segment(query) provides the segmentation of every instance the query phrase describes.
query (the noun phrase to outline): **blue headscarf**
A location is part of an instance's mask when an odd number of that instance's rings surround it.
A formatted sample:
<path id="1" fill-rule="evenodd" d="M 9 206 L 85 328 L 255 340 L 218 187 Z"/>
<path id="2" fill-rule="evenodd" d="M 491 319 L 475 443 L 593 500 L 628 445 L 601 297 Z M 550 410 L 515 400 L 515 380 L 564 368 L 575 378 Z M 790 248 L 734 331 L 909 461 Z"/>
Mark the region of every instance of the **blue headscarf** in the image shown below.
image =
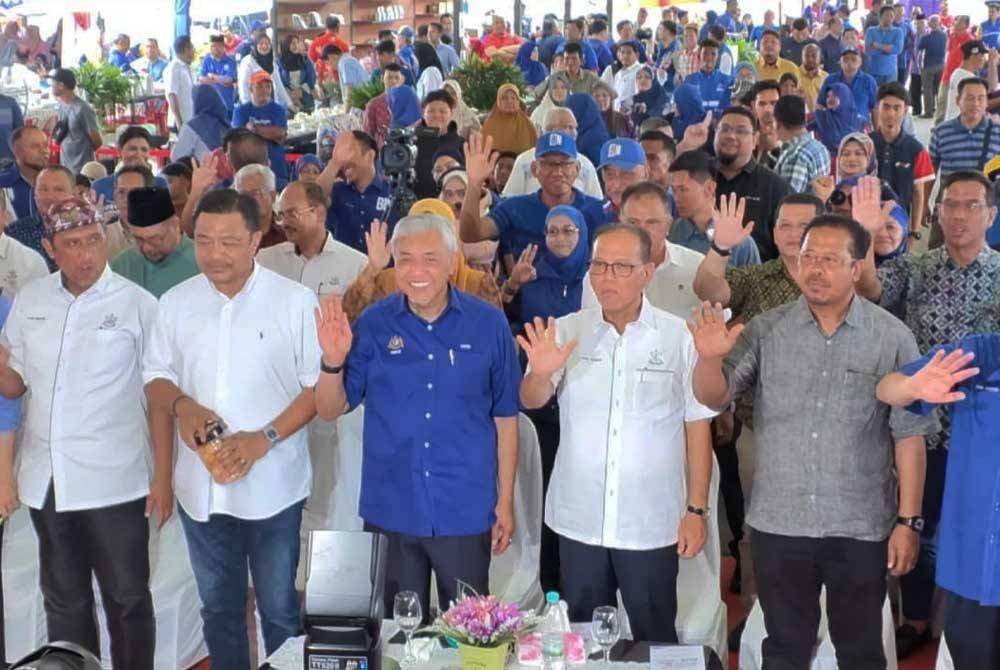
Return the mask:
<path id="1" fill-rule="evenodd" d="M 537 60 L 531 60 L 531 53 L 538 47 L 534 40 L 523 42 L 517 53 L 515 61 L 515 65 L 520 69 L 524 76 L 526 84 L 533 87 L 542 83 L 548 75 L 548 70 L 545 65 Z"/>
<path id="2" fill-rule="evenodd" d="M 589 257 L 588 239 L 589 235 L 585 217 L 575 208 L 568 205 L 559 205 L 550 210 L 546 218 L 546 226 L 557 216 L 567 217 L 579 230 L 577 245 L 568 257 L 561 258 L 541 246 L 535 259 L 536 279 L 522 286 L 520 293 L 521 307 L 520 316 L 523 322 L 529 322 L 535 317 L 560 317 L 577 311 L 581 308 L 583 280 L 586 274 Z"/>
<path id="3" fill-rule="evenodd" d="M 389 107 L 392 119 L 392 128 L 404 128 L 412 125 L 422 118 L 420 101 L 416 93 L 411 87 L 403 85 L 390 89 L 387 95 Z"/>
<path id="4" fill-rule="evenodd" d="M 578 128 L 576 141 L 577 151 L 585 156 L 596 166 L 600 161 L 600 150 L 604 143 L 611 138 L 603 117 L 592 96 L 587 94 L 572 94 L 567 97 L 566 107 L 572 111 L 576 119 Z"/>
<path id="5" fill-rule="evenodd" d="M 223 143 L 223 137 L 229 130 L 231 117 L 220 94 L 212 85 L 204 84 L 193 87 L 193 114 L 187 125 L 193 130 L 211 152 L 221 147 Z"/>
<path id="6" fill-rule="evenodd" d="M 659 82 L 656 73 L 653 68 L 648 65 L 640 67 L 640 72 L 645 72 L 652 78 L 652 85 L 648 91 L 638 92 L 633 96 L 633 109 L 636 105 L 644 104 L 646 109 L 642 112 L 633 112 L 633 123 L 637 127 L 647 118 L 662 116 L 664 108 L 668 102 L 668 95 Z"/>
<path id="7" fill-rule="evenodd" d="M 689 126 L 702 122 L 705 118 L 704 105 L 700 90 L 696 86 L 689 84 L 682 84 L 674 91 L 674 101 L 675 109 L 672 123 L 673 137 L 679 142 L 683 139 L 684 133 Z"/>
<path id="8" fill-rule="evenodd" d="M 902 240 L 899 246 L 893 251 L 885 255 L 875 255 L 875 262 L 877 266 L 906 252 L 908 248 L 909 236 L 909 219 L 906 211 L 901 205 L 897 204 L 890 210 L 890 215 L 898 223 L 902 231 Z"/>
<path id="9" fill-rule="evenodd" d="M 303 154 L 296 162 L 294 168 L 294 176 L 297 181 L 300 172 L 305 165 L 315 165 L 321 173 L 325 167 L 322 160 L 315 154 Z"/>
<path id="10" fill-rule="evenodd" d="M 817 108 L 815 115 L 815 122 L 820 140 L 833 155 L 837 155 L 841 140 L 850 133 L 860 131 L 862 126 L 862 121 L 857 111 L 853 94 L 848 86 L 839 82 L 832 85 L 829 90 L 839 99 L 838 107 L 834 110 L 823 108 Z M 820 104 L 825 106 L 826 100 L 819 100 Z"/>

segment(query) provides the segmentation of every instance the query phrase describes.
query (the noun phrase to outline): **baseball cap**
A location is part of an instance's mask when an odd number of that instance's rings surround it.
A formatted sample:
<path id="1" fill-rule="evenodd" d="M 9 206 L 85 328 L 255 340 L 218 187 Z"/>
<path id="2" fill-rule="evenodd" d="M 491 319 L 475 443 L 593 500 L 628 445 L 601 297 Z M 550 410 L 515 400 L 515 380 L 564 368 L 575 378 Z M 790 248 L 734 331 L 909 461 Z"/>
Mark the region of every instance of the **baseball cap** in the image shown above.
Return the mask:
<path id="1" fill-rule="evenodd" d="M 575 140 L 570 136 L 566 134 L 557 132 L 550 132 L 542 135 L 538 140 L 535 153 L 536 158 L 551 153 L 559 153 L 571 158 L 577 158 L 577 150 Z"/>
<path id="2" fill-rule="evenodd" d="M 46 78 L 63 84 L 70 89 L 75 89 L 77 84 L 75 75 L 71 70 L 64 68 L 52 69 L 47 73 Z"/>
<path id="3" fill-rule="evenodd" d="M 265 29 L 269 27 L 269 23 L 261 20 L 253 20 L 250 25 L 250 32 L 255 32 L 259 30 Z"/>
<path id="4" fill-rule="evenodd" d="M 260 82 L 264 81 L 271 82 L 272 78 L 270 74 L 264 70 L 260 70 L 253 73 L 250 78 L 250 84 L 255 85 Z"/>
<path id="5" fill-rule="evenodd" d="M 840 56 L 848 55 L 861 55 L 857 48 L 851 47 L 846 47 L 841 49 Z"/>
<path id="6" fill-rule="evenodd" d="M 102 218 L 98 211 L 85 199 L 78 197 L 71 197 L 51 206 L 49 210 L 42 218 L 45 235 L 51 239 L 57 233 L 102 222 Z"/>
<path id="7" fill-rule="evenodd" d="M 982 41 L 974 40 L 975 41 L 967 42 L 961 46 L 963 58 L 968 58 L 974 55 L 986 55 L 987 51 Z"/>
<path id="8" fill-rule="evenodd" d="M 1000 0 L 988 0 L 984 3 L 988 8 L 991 7 L 1000 7 Z"/>
<path id="9" fill-rule="evenodd" d="M 410 39 L 414 39 L 414 32 L 413 28 L 409 26 L 405 26 L 398 31 L 398 35 L 405 38 Z"/>
<path id="10" fill-rule="evenodd" d="M 605 142 L 601 148 L 599 170 L 609 166 L 629 170 L 646 164 L 645 154 L 641 145 L 637 141 L 626 138 L 615 138 Z"/>

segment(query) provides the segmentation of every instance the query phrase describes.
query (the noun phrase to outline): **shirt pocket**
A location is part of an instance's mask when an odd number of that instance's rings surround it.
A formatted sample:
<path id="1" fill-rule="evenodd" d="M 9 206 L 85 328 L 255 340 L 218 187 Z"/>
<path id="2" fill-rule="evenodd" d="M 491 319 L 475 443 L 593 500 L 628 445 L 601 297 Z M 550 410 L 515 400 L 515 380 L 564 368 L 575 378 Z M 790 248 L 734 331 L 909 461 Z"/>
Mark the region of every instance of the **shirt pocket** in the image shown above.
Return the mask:
<path id="1" fill-rule="evenodd" d="M 111 383 L 131 369 L 132 365 L 137 363 L 138 355 L 136 347 L 136 340 L 127 329 L 99 329 L 94 331 L 90 339 L 92 343 L 92 350 L 86 354 L 91 381 L 94 387 L 99 387 Z"/>
<path id="2" fill-rule="evenodd" d="M 489 397 L 491 390 L 490 357 L 488 352 L 456 349 L 450 349 L 445 353 L 446 359 L 442 361 L 443 375 L 449 389 L 454 391 L 457 395 L 471 400 L 475 400 Z"/>
<path id="3" fill-rule="evenodd" d="M 635 373 L 637 377 L 632 405 L 636 413 L 646 418 L 660 419 L 672 416 L 683 408 L 683 401 L 678 382 L 678 374 L 675 370 L 669 369 L 639 368 Z"/>
<path id="4" fill-rule="evenodd" d="M 841 394 L 841 411 L 843 419 L 853 422 L 866 422 L 874 413 L 878 406 L 878 402 L 876 398 L 876 388 L 881 376 L 872 371 L 856 368 L 850 368 L 844 373 Z"/>

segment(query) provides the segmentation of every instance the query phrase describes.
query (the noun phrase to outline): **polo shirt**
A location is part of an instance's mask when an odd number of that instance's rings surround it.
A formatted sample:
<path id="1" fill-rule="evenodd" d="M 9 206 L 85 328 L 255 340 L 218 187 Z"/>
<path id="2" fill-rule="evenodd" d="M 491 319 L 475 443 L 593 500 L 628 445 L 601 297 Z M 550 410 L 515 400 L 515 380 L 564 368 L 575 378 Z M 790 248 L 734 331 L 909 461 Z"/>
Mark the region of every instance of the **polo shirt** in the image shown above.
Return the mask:
<path id="1" fill-rule="evenodd" d="M 918 43 L 918 51 L 924 51 L 923 69 L 927 69 L 935 67 L 943 67 L 945 60 L 947 48 L 947 34 L 942 30 L 932 30 L 921 37 Z"/>
<path id="2" fill-rule="evenodd" d="M 112 270 L 150 292 L 154 297 L 159 298 L 169 289 L 200 273 L 195 256 L 194 242 L 186 235 L 182 235 L 181 240 L 176 249 L 166 257 L 156 262 L 149 261 L 137 248 L 130 248 L 123 251 L 110 262 Z"/>
<path id="3" fill-rule="evenodd" d="M 667 238 L 668 242 L 685 247 L 703 254 L 707 254 L 711 247 L 711 237 L 705 232 L 701 230 L 689 219 L 683 218 L 676 220 L 672 225 Z M 761 259 L 755 240 L 751 237 L 732 249 L 729 262 L 731 267 L 759 264 Z M 709 224 L 708 230 L 714 233 L 713 224 Z"/>
<path id="4" fill-rule="evenodd" d="M 728 76 L 717 70 L 707 75 L 700 70 L 687 76 L 684 83 L 696 86 L 699 90 L 703 99 L 704 111 L 720 111 L 730 107 L 732 77 Z"/>
<path id="5" fill-rule="evenodd" d="M 252 120 L 255 125 L 282 128 L 287 128 L 287 114 L 285 108 L 273 101 L 261 106 L 257 106 L 252 103 L 238 104 L 234 110 L 232 124 L 233 128 L 243 128 Z M 284 146 L 275 142 L 268 141 L 268 151 L 270 167 L 278 180 L 288 180 L 288 167 Z"/>
<path id="6" fill-rule="evenodd" d="M 986 161 L 1000 153 L 1000 124 L 994 123 L 987 117 L 972 129 L 966 128 L 961 122 L 960 116 L 937 125 L 932 129 L 929 150 L 932 163 L 939 168 L 942 177 L 956 171 L 968 169 L 980 171 L 984 168 L 983 153 L 984 144 L 987 140 L 986 132 L 989 128 L 989 134 L 986 153 Z"/>
<path id="7" fill-rule="evenodd" d="M 235 103 L 235 84 L 237 77 L 237 64 L 234 58 L 225 54 L 222 59 L 216 59 L 209 53 L 202 60 L 200 71 L 200 77 L 211 75 L 229 78 L 233 85 L 227 86 L 216 83 L 211 85 L 219 92 L 227 109 L 232 111 Z"/>
<path id="8" fill-rule="evenodd" d="M 965 393 L 965 399 L 950 405 L 951 433 L 940 523 L 938 527 L 936 581 L 939 586 L 986 607 L 1000 607 L 1000 488 L 996 485 L 1000 470 L 1000 451 L 996 447 L 996 436 L 1000 431 L 1000 334 L 973 335 L 931 350 L 923 357 L 903 367 L 902 372 L 910 376 L 921 369 L 939 349 L 948 353 L 957 349 L 976 355 L 972 364 L 980 370 L 977 375 L 957 385 L 955 390 Z M 922 415 L 930 414 L 938 406 L 918 401 L 906 409 Z"/>
<path id="9" fill-rule="evenodd" d="M 781 76 L 787 73 L 794 74 L 797 78 L 799 74 L 799 67 L 793 62 L 784 58 L 779 57 L 776 61 L 774 65 L 766 65 L 762 58 L 758 58 L 756 65 L 757 75 L 757 81 L 769 80 L 780 81 Z"/>
<path id="10" fill-rule="evenodd" d="M 376 174 L 374 180 L 360 193 L 352 182 L 339 181 L 335 183 L 331 192 L 331 205 L 327 213 L 326 226 L 336 240 L 363 253 L 368 253 L 364 235 L 370 228 L 371 220 L 378 219 L 389 224 L 387 234 L 390 238 L 395 220 L 389 220 L 389 213 L 392 202 L 390 185 L 381 175 Z"/>
<path id="11" fill-rule="evenodd" d="M 528 244 L 534 244 L 544 248 L 545 242 L 545 220 L 550 208 L 541 200 L 541 189 L 535 193 L 503 199 L 492 210 L 489 215 L 498 229 L 501 246 L 508 250 L 517 258 Z M 574 199 L 571 205 L 582 213 L 586 220 L 591 244 L 597 231 L 607 223 L 602 201 L 583 194 L 574 187 Z"/>
<path id="12" fill-rule="evenodd" d="M 21 218 L 37 215 L 37 210 L 34 198 L 33 186 L 22 176 L 16 164 L 12 164 L 0 173 L 0 188 L 3 188 L 8 203 L 13 209 L 16 218 Z"/>
<path id="13" fill-rule="evenodd" d="M 998 48 L 998 38 L 1000 38 L 1000 20 L 993 22 L 987 20 L 980 24 L 981 27 L 980 34 L 985 46 L 988 48 Z"/>
<path id="14" fill-rule="evenodd" d="M 842 71 L 834 73 L 829 73 L 820 89 L 818 99 L 825 101 L 828 93 L 833 84 L 840 83 L 847 85 L 853 95 L 858 114 L 868 119 L 877 101 L 877 83 L 871 75 L 861 71 L 857 72 L 850 82 L 846 80 Z"/>
<path id="15" fill-rule="evenodd" d="M 778 204 L 791 190 L 787 181 L 765 166 L 751 160 L 732 179 L 728 179 L 720 172 L 718 172 L 716 193 L 719 200 L 733 193 L 745 199 L 746 205 L 743 223 L 755 222 L 752 237 L 756 244 L 762 261 L 770 260 L 778 257 L 778 251 L 773 238 L 773 232 Z"/>
<path id="16" fill-rule="evenodd" d="M 12 97 L 5 95 L 0 95 L 0 139 L 0 160 L 5 159 L 14 160 L 13 150 L 11 144 L 11 137 L 14 130 L 23 126 L 24 122 L 22 111 L 18 102 Z"/>
<path id="17" fill-rule="evenodd" d="M 912 135 L 902 132 L 891 142 L 887 142 L 878 131 L 870 133 L 875 146 L 878 176 L 893 189 L 904 208 L 910 209 L 915 184 L 931 181 L 934 177 L 934 170 L 929 153 L 921 143 Z"/>
<path id="18" fill-rule="evenodd" d="M 364 402 L 363 455 L 359 515 L 367 522 L 389 531 L 420 537 L 470 535 L 486 532 L 494 523 L 497 498 L 497 434 L 494 418 L 517 416 L 521 375 L 517 354 L 505 315 L 492 305 L 449 286 L 447 309 L 431 323 L 412 313 L 402 292 L 393 294 L 369 306 L 355 322 L 353 346 L 345 364 L 344 387 L 351 410 Z"/>

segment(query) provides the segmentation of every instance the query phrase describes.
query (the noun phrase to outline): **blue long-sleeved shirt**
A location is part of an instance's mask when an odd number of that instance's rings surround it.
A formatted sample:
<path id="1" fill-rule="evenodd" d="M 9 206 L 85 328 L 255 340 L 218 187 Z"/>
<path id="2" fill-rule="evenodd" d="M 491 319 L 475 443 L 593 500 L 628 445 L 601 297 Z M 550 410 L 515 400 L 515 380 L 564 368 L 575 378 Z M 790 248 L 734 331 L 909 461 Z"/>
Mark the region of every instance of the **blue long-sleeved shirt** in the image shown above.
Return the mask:
<path id="1" fill-rule="evenodd" d="M 876 26 L 868 29 L 865 34 L 865 52 L 867 57 L 868 71 L 870 75 L 878 76 L 896 75 L 897 71 L 898 57 L 903 48 L 903 33 L 898 27 L 890 27 L 886 29 Z M 874 46 L 875 44 L 884 45 L 891 45 L 891 49 L 888 53 Z"/>

